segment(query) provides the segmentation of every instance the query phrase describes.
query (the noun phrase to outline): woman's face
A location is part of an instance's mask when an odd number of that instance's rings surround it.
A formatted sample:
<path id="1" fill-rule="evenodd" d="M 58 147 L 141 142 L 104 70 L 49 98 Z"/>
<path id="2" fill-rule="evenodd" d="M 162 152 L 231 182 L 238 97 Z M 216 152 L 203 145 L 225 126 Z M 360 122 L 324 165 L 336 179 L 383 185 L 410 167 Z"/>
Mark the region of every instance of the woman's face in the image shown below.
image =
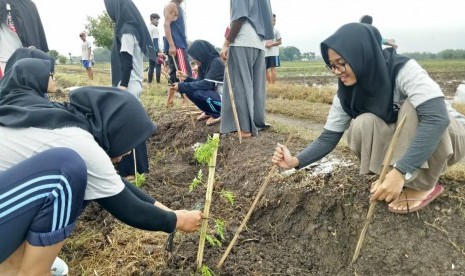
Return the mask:
<path id="1" fill-rule="evenodd" d="M 200 67 L 202 63 L 199 61 L 195 59 L 193 59 L 193 62 L 199 67 Z"/>
<path id="2" fill-rule="evenodd" d="M 351 86 L 355 84 L 356 84 L 357 80 L 355 75 L 352 69 L 348 63 L 338 54 L 333 50 L 330 47 L 328 50 L 329 66 L 331 70 L 341 81 L 345 86 Z"/>
<path id="3" fill-rule="evenodd" d="M 55 93 L 57 89 L 55 80 L 54 79 L 53 74 L 50 74 L 48 85 L 47 92 L 50 93 Z"/>

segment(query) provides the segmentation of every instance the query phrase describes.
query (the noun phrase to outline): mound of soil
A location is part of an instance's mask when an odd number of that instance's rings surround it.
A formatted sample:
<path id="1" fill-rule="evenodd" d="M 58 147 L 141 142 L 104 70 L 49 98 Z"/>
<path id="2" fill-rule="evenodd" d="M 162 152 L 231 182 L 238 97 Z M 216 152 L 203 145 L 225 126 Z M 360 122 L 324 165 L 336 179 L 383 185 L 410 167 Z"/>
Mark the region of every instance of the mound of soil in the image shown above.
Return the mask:
<path id="1" fill-rule="evenodd" d="M 224 239 L 221 246 L 205 245 L 203 263 L 219 275 L 465 275 L 465 238 L 462 232 L 465 227 L 465 212 L 462 206 L 465 200 L 463 185 L 445 178 L 439 179 L 445 188 L 444 193 L 427 207 L 419 212 L 407 215 L 399 215 L 388 212 L 386 204 L 378 203 L 370 224 L 357 262 L 350 264 L 368 209 L 369 186 L 377 177 L 359 175 L 357 161 L 349 151 L 338 148 L 327 158 L 311 168 L 290 174 L 277 170 L 253 212 L 252 216 L 220 269 L 215 268 L 253 202 L 258 191 L 272 167 L 270 159 L 277 142 L 284 143 L 288 135 L 274 132 L 272 127 L 255 138 L 245 139 L 240 145 L 237 138 L 230 135 L 221 135 L 215 177 L 215 183 L 209 222 L 209 234 L 215 235 L 214 220 L 219 218 L 225 222 Z M 193 147 L 198 143 L 204 143 L 208 136 L 219 130 L 219 125 L 206 127 L 204 122 L 196 122 L 195 129 L 191 124 L 188 116 L 175 112 L 157 113 L 148 108 L 158 126 L 158 131 L 148 142 L 151 169 L 143 189 L 173 209 L 204 208 L 206 186 L 200 186 L 189 193 L 189 186 L 201 168 L 206 182 L 208 168 L 197 163 L 193 156 Z M 199 233 L 188 234 L 176 233 L 173 251 L 164 253 L 166 262 L 157 267 L 148 267 L 149 259 L 159 258 L 160 253 L 153 250 L 139 254 L 132 252 L 121 252 L 121 258 L 106 262 L 116 262 L 121 266 L 132 266 L 133 275 L 192 275 L 196 273 L 196 262 L 199 240 Z M 86 243 L 86 250 L 64 247 L 62 253 L 66 259 L 78 260 L 107 246 L 105 241 L 115 228 L 116 220 L 95 204 L 91 204 L 80 218 L 80 223 L 75 235 L 80 235 L 90 225 L 96 225 L 103 238 L 91 245 Z M 438 82 L 449 97 L 455 92 L 457 81 L 447 81 L 438 74 Z M 309 142 L 294 138 L 289 145 L 291 152 L 296 152 L 304 148 Z M 309 81 L 309 85 L 330 83 L 334 78 L 320 78 Z M 235 196 L 233 205 L 220 195 L 222 191 L 229 191 Z M 139 255 L 135 263 L 125 263 L 124 255 Z M 145 248 L 153 248 L 153 241 L 147 243 Z"/>
<path id="2" fill-rule="evenodd" d="M 368 229 L 358 261 L 351 266 L 351 261 L 368 208 L 369 186 L 376 177 L 359 175 L 357 164 L 350 152 L 336 149 L 328 158 L 337 160 L 331 170 L 318 170 L 324 164 L 289 174 L 276 173 L 256 207 L 250 219 L 221 268 L 215 268 L 253 202 L 255 196 L 271 168 L 271 156 L 277 142 L 283 143 L 287 136 L 273 132 L 273 128 L 261 132 L 257 138 L 245 139 L 239 144 L 238 139 L 230 135 L 222 135 L 220 139 L 213 197 L 210 213 L 209 233 L 214 234 L 214 219 L 222 219 L 225 223 L 225 238 L 221 247 L 206 244 L 203 262 L 218 275 L 407 275 L 436 275 L 440 274 L 457 275 L 465 273 L 465 240 L 462 230 L 465 226 L 463 203 L 463 185 L 442 179 L 446 192 L 421 212 L 406 215 L 388 213 L 386 204 L 379 203 Z M 203 122 L 196 122 L 195 129 L 187 119 L 180 118 L 179 114 L 166 113 L 157 118 L 158 132 L 149 142 L 149 152 L 152 157 L 151 170 L 146 183 L 143 188 L 174 209 L 199 207 L 203 210 L 206 188 L 200 186 L 190 193 L 189 186 L 199 169 L 203 170 L 205 180 L 209 169 L 197 163 L 193 156 L 193 146 L 197 143 L 204 143 L 209 135 L 218 131 L 218 126 L 206 127 Z M 185 234 L 177 233 L 174 240 L 174 250 L 167 255 L 167 262 L 162 272 L 143 268 L 133 275 L 191 275 L 195 273 L 199 234 Z M 289 146 L 292 152 L 300 150 L 309 142 L 294 138 Z M 221 196 L 222 189 L 234 194 L 234 205 Z"/>

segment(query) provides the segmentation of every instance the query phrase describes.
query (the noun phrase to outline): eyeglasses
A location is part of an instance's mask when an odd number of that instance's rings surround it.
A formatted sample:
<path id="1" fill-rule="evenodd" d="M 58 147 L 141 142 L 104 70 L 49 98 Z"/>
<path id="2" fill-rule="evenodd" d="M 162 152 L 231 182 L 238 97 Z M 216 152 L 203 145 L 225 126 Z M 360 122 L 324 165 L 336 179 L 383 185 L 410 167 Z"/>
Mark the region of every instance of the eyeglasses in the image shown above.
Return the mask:
<path id="1" fill-rule="evenodd" d="M 327 64 L 324 66 L 330 71 L 334 73 L 336 69 L 341 73 L 343 73 L 347 70 L 346 69 L 345 65 L 346 67 L 347 62 L 343 62 L 345 63 L 339 63 L 331 64 L 333 63 Z"/>

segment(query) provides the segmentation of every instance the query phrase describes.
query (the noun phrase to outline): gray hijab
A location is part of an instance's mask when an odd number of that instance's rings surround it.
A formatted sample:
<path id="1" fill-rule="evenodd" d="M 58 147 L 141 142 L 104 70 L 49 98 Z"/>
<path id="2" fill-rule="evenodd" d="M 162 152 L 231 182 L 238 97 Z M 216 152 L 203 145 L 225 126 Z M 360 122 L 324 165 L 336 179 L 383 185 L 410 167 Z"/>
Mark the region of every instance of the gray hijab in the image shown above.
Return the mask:
<path id="1" fill-rule="evenodd" d="M 269 39 L 273 39 L 274 35 L 272 21 L 272 11 L 271 7 L 270 0 L 231 0 L 230 5 L 230 20 L 233 21 L 243 17 L 246 17 L 252 25 L 257 33 L 261 38 L 265 40 Z"/>

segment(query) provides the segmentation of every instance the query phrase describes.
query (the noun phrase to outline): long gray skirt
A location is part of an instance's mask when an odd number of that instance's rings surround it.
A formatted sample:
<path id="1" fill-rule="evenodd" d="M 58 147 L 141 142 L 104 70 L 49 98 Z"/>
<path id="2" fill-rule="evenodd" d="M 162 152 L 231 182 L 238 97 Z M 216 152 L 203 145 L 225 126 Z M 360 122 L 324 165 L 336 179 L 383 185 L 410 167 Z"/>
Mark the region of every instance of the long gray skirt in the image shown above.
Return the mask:
<path id="1" fill-rule="evenodd" d="M 374 173 L 380 174 L 383 166 L 383 161 L 396 127 L 397 123 L 387 124 L 381 119 L 375 115 L 370 113 L 365 113 L 353 120 L 349 129 L 347 137 L 349 146 L 358 158 L 360 162 L 360 174 Z M 465 127 L 461 125 L 455 118 L 451 118 L 449 126 L 443 135 L 431 157 L 414 173 L 412 179 L 404 184 L 405 186 L 417 190 L 429 190 L 436 184 L 441 174 L 449 167 L 463 159 L 465 155 Z M 408 117 L 402 130 L 390 164 L 387 165 L 391 166 L 403 156 L 415 135 L 418 124 L 418 116 L 414 108 L 408 100 L 401 107 L 398 117 L 399 122 L 405 113 Z"/>
<path id="2" fill-rule="evenodd" d="M 247 47 L 239 47 L 233 46 L 229 48 L 228 67 L 231 84 L 234 95 L 233 95 L 236 107 L 240 129 L 245 132 L 251 132 L 253 136 L 257 136 L 259 130 L 266 128 L 265 123 L 265 101 L 266 93 L 265 62 L 264 51 L 255 48 Z M 237 131 L 232 108 L 228 85 L 225 83 L 222 101 L 220 131 L 222 133 L 228 133 Z M 226 83 L 226 74 L 224 80 Z"/>

